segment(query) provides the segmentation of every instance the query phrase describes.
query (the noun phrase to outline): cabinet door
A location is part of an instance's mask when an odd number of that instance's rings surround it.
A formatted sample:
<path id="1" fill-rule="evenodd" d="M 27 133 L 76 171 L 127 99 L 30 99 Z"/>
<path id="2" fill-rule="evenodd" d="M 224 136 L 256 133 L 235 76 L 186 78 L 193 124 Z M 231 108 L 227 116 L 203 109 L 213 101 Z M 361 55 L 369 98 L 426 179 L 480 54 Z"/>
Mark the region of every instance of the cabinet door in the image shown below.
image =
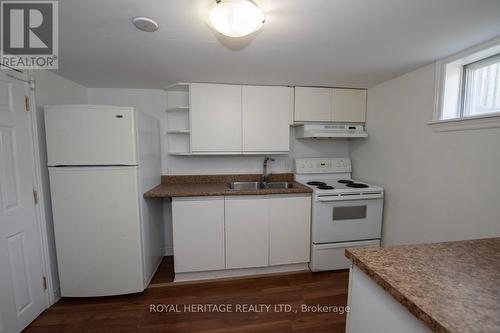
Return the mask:
<path id="1" fill-rule="evenodd" d="M 191 133 L 191 150 L 194 152 L 240 152 L 242 147 L 241 144 L 241 86 L 235 85 L 209 84 L 194 83 L 190 85 L 190 111 Z"/>
<path id="2" fill-rule="evenodd" d="M 224 197 L 217 198 L 199 199 L 174 199 L 172 203 L 173 227 L 174 259 L 174 268 L 176 273 L 215 270 L 220 270 L 225 268 L 224 248 Z"/>
<path id="3" fill-rule="evenodd" d="M 279 197 L 270 199 L 269 202 L 270 238 L 269 242 L 270 250 L 270 265 L 277 265 L 309 262 L 310 254 L 310 231 L 311 209 L 311 197 Z"/>
<path id="4" fill-rule="evenodd" d="M 340 89 L 334 88 L 332 96 L 332 120 L 335 122 L 343 122 L 364 123 L 366 120 L 366 107 L 367 91 L 359 89 Z"/>
<path id="5" fill-rule="evenodd" d="M 243 86 L 242 91 L 242 119 L 243 141 L 243 151 L 250 152 L 254 152 L 263 151 L 268 152 L 277 151 L 281 152 L 285 151 L 289 151 L 289 143 L 290 131 L 289 124 L 291 92 L 293 88 L 285 87 L 261 86 Z"/>
<path id="6" fill-rule="evenodd" d="M 226 197 L 225 210 L 226 252 L 226 269 L 238 268 L 259 267 L 269 266 L 269 248 L 268 244 L 269 240 L 268 217 L 268 198 L 230 198 Z"/>
<path id="7" fill-rule="evenodd" d="M 294 120 L 299 122 L 304 121 L 318 121 L 329 122 L 331 121 L 332 99 L 332 89 L 330 88 L 295 87 L 295 103 Z"/>

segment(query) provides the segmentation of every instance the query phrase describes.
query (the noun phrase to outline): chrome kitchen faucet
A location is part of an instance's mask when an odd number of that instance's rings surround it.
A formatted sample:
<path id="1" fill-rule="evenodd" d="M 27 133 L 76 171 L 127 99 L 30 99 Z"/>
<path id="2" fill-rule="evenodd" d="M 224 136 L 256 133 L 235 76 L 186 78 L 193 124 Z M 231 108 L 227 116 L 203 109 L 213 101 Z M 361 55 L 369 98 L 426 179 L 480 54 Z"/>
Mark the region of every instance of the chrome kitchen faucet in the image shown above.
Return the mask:
<path id="1" fill-rule="evenodd" d="M 267 183 L 268 179 L 271 174 L 269 173 L 268 175 L 268 163 L 269 161 L 272 162 L 276 160 L 274 158 L 266 157 L 265 156 L 263 163 L 263 167 L 262 182 Z"/>

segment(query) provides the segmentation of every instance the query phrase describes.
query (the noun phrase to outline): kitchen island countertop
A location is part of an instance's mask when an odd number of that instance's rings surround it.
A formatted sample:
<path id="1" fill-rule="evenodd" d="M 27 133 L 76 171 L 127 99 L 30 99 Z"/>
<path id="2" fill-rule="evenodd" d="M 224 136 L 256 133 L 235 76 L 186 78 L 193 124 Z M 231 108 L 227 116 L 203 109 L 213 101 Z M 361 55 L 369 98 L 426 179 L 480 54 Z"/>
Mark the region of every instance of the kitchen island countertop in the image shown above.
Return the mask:
<path id="1" fill-rule="evenodd" d="M 414 245 L 393 246 L 389 247 L 346 249 L 346 256 L 358 267 L 414 315 L 435 332 L 500 332 L 500 238 L 485 239 Z"/>

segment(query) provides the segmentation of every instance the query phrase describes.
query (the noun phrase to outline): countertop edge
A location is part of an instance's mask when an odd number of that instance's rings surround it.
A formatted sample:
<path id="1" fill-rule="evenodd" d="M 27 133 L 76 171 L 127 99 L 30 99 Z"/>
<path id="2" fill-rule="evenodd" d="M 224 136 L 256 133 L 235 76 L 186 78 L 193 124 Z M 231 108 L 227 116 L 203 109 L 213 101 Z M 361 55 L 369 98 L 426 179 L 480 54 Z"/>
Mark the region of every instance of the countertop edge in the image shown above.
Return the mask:
<path id="1" fill-rule="evenodd" d="M 381 276 L 372 269 L 348 249 L 345 249 L 345 256 L 362 271 L 366 274 L 378 285 L 387 292 L 399 303 L 403 306 L 418 319 L 434 332 L 443 333 L 447 333 L 451 332 L 447 329 L 429 314 L 423 310 L 421 308 L 393 286 Z"/>
<path id="2" fill-rule="evenodd" d="M 242 196 L 249 195 L 247 196 L 272 195 L 281 195 L 304 194 L 311 194 L 313 191 L 309 188 L 296 182 L 293 183 L 298 187 L 292 189 L 248 190 L 238 190 L 240 191 L 226 189 L 222 190 L 206 191 L 195 191 L 189 192 L 177 191 L 166 191 L 162 188 L 169 186 L 171 184 L 160 184 L 151 189 L 143 194 L 143 198 L 148 199 L 154 199 L 182 197 L 194 197 L 217 196 Z"/>

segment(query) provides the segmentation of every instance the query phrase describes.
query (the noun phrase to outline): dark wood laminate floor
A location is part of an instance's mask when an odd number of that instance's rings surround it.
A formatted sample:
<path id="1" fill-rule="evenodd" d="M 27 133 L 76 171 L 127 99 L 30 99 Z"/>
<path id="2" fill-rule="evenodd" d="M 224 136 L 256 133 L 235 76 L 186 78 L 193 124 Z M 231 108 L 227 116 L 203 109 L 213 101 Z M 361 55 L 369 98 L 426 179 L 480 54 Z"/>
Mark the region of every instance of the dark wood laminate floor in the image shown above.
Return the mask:
<path id="1" fill-rule="evenodd" d="M 344 332 L 346 314 L 301 312 L 302 305 L 322 305 L 345 306 L 347 302 L 348 280 L 348 271 L 316 273 L 305 273 L 210 282 L 164 286 L 154 286 L 139 294 L 113 297 L 93 298 L 64 298 L 46 311 L 24 331 L 29 333 L 88 332 L 190 332 L 211 333 L 234 332 L 293 332 L 297 333 Z M 191 304 L 231 304 L 232 312 L 225 313 L 209 312 L 185 312 L 182 307 Z M 271 305 L 270 312 L 240 312 L 235 308 L 239 305 L 252 305 L 261 304 Z M 177 305 L 182 312 L 170 312 L 156 313 L 149 311 L 152 304 Z M 170 264 L 167 258 L 162 265 L 154 283 L 163 283 L 168 275 L 166 265 Z M 274 311 L 274 304 L 290 304 L 293 312 Z"/>
<path id="2" fill-rule="evenodd" d="M 150 283 L 150 285 L 154 285 L 168 283 L 173 282 L 175 276 L 174 271 L 174 265 L 173 256 L 168 256 L 164 257 L 153 278 Z"/>

